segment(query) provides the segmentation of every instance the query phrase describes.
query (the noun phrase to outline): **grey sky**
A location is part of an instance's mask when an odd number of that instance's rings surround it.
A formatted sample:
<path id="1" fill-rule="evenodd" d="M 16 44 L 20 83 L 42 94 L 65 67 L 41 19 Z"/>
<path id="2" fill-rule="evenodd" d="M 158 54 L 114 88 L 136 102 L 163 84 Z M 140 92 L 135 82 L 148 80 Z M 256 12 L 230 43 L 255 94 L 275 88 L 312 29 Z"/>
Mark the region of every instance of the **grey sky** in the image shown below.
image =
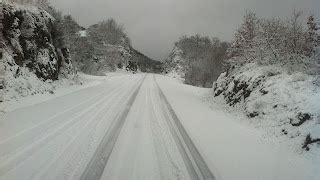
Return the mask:
<path id="1" fill-rule="evenodd" d="M 260 16 L 276 16 L 285 17 L 289 15 L 293 8 L 304 10 L 307 14 L 313 13 L 320 17 L 320 0 L 52 0 L 54 5 L 64 13 L 73 15 L 78 22 L 84 26 L 88 26 L 102 20 L 112 17 L 125 26 L 127 32 L 132 41 L 133 46 L 147 55 L 160 61 L 167 56 L 171 50 L 175 41 L 182 35 L 199 34 L 218 37 L 224 40 L 231 40 L 233 36 L 234 31 L 241 22 L 241 19 L 246 10 L 254 10 Z"/>

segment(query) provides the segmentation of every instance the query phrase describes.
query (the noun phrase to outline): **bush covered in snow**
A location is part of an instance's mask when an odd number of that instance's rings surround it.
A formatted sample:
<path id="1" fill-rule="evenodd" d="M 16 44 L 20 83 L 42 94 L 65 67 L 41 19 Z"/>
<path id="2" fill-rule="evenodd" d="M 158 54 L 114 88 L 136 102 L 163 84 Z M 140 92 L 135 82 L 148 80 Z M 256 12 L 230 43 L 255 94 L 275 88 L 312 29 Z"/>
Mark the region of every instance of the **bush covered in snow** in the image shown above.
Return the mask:
<path id="1" fill-rule="evenodd" d="M 252 12 L 248 12 L 244 17 L 244 22 L 235 34 L 235 39 L 228 51 L 228 60 L 226 60 L 227 72 L 221 74 L 217 81 L 213 84 L 213 94 L 217 99 L 221 99 L 226 103 L 233 108 L 241 108 L 256 126 L 266 129 L 268 133 L 275 135 L 276 137 L 285 136 L 300 144 L 304 149 L 309 150 L 311 144 L 319 143 L 320 111 L 320 97 L 319 68 L 320 62 L 319 55 L 319 41 L 318 28 L 314 16 L 309 16 L 304 27 L 302 19 L 302 12 L 294 11 L 292 15 L 288 20 L 259 18 Z"/>

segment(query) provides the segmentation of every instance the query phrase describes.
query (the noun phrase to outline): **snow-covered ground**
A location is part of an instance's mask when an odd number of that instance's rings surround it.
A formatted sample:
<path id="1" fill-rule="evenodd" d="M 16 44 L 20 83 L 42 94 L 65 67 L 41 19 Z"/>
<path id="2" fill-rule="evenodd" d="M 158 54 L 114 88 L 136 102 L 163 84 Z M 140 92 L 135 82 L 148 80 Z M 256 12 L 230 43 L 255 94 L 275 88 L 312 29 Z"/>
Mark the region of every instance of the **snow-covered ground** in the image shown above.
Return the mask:
<path id="1" fill-rule="evenodd" d="M 158 76 L 158 80 L 160 85 L 163 89 L 179 118 L 182 122 L 197 146 L 205 158 L 208 164 L 219 179 L 315 179 L 319 179 L 319 172 L 320 162 L 319 153 L 298 152 L 294 151 L 284 143 L 280 144 L 275 141 L 277 139 L 267 139 L 263 138 L 264 131 L 248 125 L 248 119 L 242 112 L 230 113 L 220 104 L 211 101 L 207 102 L 208 94 L 213 92 L 209 89 L 198 88 L 186 85 L 170 80 L 171 78 Z"/>
<path id="2" fill-rule="evenodd" d="M 66 179 L 68 178 L 75 179 L 85 167 L 96 147 L 105 133 L 110 122 L 117 116 L 117 112 L 124 107 L 124 103 L 130 94 L 132 89 L 141 81 L 142 75 L 136 76 L 115 76 L 105 81 L 99 85 L 76 91 L 72 93 L 38 104 L 19 109 L 12 112 L 6 113 L 0 116 L 0 172 L 0 179 Z"/>
<path id="3" fill-rule="evenodd" d="M 120 75 L 113 74 L 101 80 L 99 85 L 89 87 L 37 104 L 0 115 L 0 179 L 10 180 L 15 179 L 101 179 L 174 179 L 244 179 L 248 180 L 265 179 L 282 179 L 286 180 L 305 179 L 319 179 L 318 169 L 320 162 L 316 157 L 291 151 L 291 149 L 261 138 L 261 133 L 241 121 L 245 117 L 238 114 L 231 114 L 223 109 L 220 105 L 211 104 L 211 108 L 203 99 L 210 90 L 185 85 L 174 79 L 165 76 L 148 74 Z M 95 77 L 86 77 L 95 81 Z"/>
<path id="4" fill-rule="evenodd" d="M 31 78 L 24 79 L 24 76 L 19 79 L 14 79 L 16 87 L 10 86 L 7 87 L 12 89 L 6 91 L 4 97 L 5 101 L 2 103 L 0 103 L 0 107 L 1 111 L 0 114 L 13 111 L 17 109 L 33 105 L 59 97 L 82 89 L 101 84 L 106 78 L 105 76 L 92 76 L 84 74 L 80 74 L 76 82 L 72 80 L 64 78 L 60 80 L 52 82 L 43 82 L 34 76 L 32 82 Z M 23 89 L 22 87 L 25 83 L 30 84 L 28 89 Z M 42 87 L 34 87 L 31 83 L 37 84 Z M 9 84 L 13 82 L 11 81 Z"/>
<path id="5" fill-rule="evenodd" d="M 274 65 L 263 66 L 253 63 L 240 67 L 226 76 L 226 73 L 222 73 L 218 80 L 214 84 L 213 92 L 208 93 L 208 99 L 214 104 L 220 104 L 230 112 L 235 112 L 245 116 L 243 122 L 261 132 L 264 139 L 287 146 L 297 153 L 307 154 L 315 156 L 319 156 L 319 143 L 316 142 L 320 140 L 319 132 L 320 122 L 320 94 L 319 77 L 305 73 L 299 72 L 294 72 L 288 73 L 286 68 Z M 306 150 L 311 152 L 303 152 Z"/>

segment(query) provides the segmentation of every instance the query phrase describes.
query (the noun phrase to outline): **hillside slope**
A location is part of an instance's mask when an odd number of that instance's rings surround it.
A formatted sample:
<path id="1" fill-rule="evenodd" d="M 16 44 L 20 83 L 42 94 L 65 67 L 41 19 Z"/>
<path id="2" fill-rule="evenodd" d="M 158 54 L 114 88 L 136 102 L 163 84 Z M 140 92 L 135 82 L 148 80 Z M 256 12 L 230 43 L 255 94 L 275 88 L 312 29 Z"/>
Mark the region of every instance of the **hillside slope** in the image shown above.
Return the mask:
<path id="1" fill-rule="evenodd" d="M 162 62 L 155 61 L 138 51 L 131 45 L 130 39 L 126 33 L 123 26 L 119 24 L 112 18 L 99 22 L 88 27 L 87 29 L 82 27 L 69 15 L 63 15 L 53 8 L 49 8 L 55 18 L 59 20 L 66 39 L 66 43 L 70 48 L 71 54 L 71 58 L 75 65 L 79 70 L 89 74 L 102 75 L 108 72 L 112 72 L 118 69 L 126 69 L 132 71 L 139 70 L 143 72 L 160 72 L 162 67 Z"/>
<path id="2" fill-rule="evenodd" d="M 289 74 L 285 69 L 275 65 L 265 66 L 261 66 L 254 63 L 251 63 L 229 73 L 222 73 L 218 80 L 214 84 L 213 90 L 214 100 L 226 103 L 234 110 L 235 108 L 243 112 L 251 119 L 250 123 L 254 126 L 263 130 L 265 138 L 271 138 L 275 137 L 279 140 L 290 144 L 294 148 L 303 148 L 308 150 L 318 142 L 320 138 L 320 87 L 319 78 L 299 72 Z"/>
<path id="3" fill-rule="evenodd" d="M 130 54 L 131 56 L 129 60 L 130 61 L 137 63 L 138 68 L 143 72 L 154 73 L 161 73 L 163 70 L 163 63 L 159 61 L 154 60 L 148 57 L 142 53 L 135 49 L 131 47 Z"/>

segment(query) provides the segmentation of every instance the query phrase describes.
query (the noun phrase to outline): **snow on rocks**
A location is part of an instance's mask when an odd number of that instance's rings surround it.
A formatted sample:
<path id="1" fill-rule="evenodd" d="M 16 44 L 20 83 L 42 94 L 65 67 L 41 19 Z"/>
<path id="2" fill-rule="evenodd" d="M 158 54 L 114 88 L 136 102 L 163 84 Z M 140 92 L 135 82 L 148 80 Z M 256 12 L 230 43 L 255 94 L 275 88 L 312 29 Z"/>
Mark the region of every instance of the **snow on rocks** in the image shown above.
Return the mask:
<path id="1" fill-rule="evenodd" d="M 37 75 L 37 77 L 45 79 L 57 80 L 61 74 L 67 75 L 74 73 L 70 59 L 70 52 L 64 44 L 62 37 L 59 37 L 59 28 L 55 22 L 55 20 L 49 13 L 42 9 L 37 7 L 17 5 L 18 4 L 4 4 L 4 20 L 3 24 L 4 28 L 3 31 L 6 47 L 10 52 L 15 62 L 10 65 L 14 66 L 15 64 L 21 67 L 27 67 Z"/>
<path id="2" fill-rule="evenodd" d="M 245 113 L 248 118 L 250 123 L 256 127 L 262 129 L 265 133 L 264 138 L 275 138 L 282 142 L 287 141 L 294 148 L 301 148 L 302 146 L 307 149 L 308 144 L 319 138 L 319 128 L 313 127 L 319 127 L 320 115 L 320 87 L 316 84 L 317 77 L 298 72 L 291 74 L 281 68 L 274 65 L 270 66 L 260 66 L 253 63 L 244 66 L 239 69 L 228 74 L 224 72 L 214 84 L 213 93 L 216 99 L 222 100 L 229 105 L 232 109 L 236 108 Z M 312 129 L 312 135 L 309 135 Z"/>
<path id="3" fill-rule="evenodd" d="M 3 9 L 4 18 L 3 23 L 3 38 L 1 38 L 3 45 L 3 59 L 0 63 L 0 71 L 3 71 L 1 80 L 3 97 L 0 106 L 0 113 L 4 113 L 12 110 L 42 101 L 49 98 L 44 97 L 40 97 L 39 94 L 55 94 L 57 90 L 67 86 L 82 85 L 81 79 L 76 73 L 71 63 L 69 50 L 60 42 L 61 38 L 57 37 L 57 28 L 54 22 L 55 20 L 49 13 L 42 9 L 34 6 L 5 3 Z M 34 95 L 38 95 L 39 99 L 29 98 Z M 30 99 L 26 102 L 21 99 Z"/>
<path id="4" fill-rule="evenodd" d="M 5 51 L 3 65 L 5 69 L 5 73 L 4 78 L 5 79 L 4 90 L 3 103 L 0 104 L 1 113 L 9 112 L 19 108 L 25 107 L 45 101 L 84 88 L 100 84 L 100 82 L 104 80 L 105 76 L 101 77 L 91 76 L 82 74 L 74 75 L 71 79 L 71 77 L 66 78 L 66 77 L 60 79 L 56 81 L 49 80 L 45 80 L 37 77 L 35 73 L 31 71 L 26 67 L 22 67 L 15 65 L 11 66 L 8 64 L 15 64 L 11 54 L 7 51 Z"/>

